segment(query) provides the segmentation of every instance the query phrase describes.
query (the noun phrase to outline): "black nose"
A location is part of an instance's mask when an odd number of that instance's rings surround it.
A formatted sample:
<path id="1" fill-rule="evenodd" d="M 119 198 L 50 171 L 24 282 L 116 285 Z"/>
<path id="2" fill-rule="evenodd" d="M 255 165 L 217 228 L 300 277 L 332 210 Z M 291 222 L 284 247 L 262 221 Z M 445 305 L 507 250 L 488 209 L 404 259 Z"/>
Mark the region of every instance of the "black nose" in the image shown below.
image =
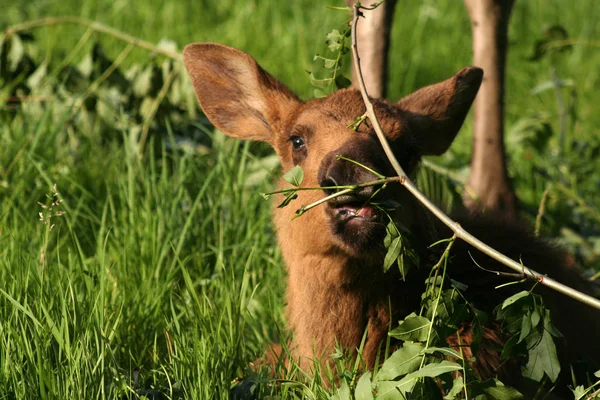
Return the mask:
<path id="1" fill-rule="evenodd" d="M 373 181 L 377 179 L 375 175 L 368 171 L 353 164 L 344 161 L 334 160 L 329 166 L 324 174 L 323 173 L 319 183 L 324 192 L 328 196 L 334 194 L 348 187 Z M 365 186 L 367 187 L 356 188 L 352 195 L 358 198 L 366 200 L 370 198 L 376 190 L 376 186 Z"/>
<path id="2" fill-rule="evenodd" d="M 339 186 L 337 182 L 334 177 L 333 177 L 329 175 L 320 181 L 320 185 L 327 196 L 335 193 L 341 189 L 332 188 L 330 187 Z"/>
<path id="3" fill-rule="evenodd" d="M 371 182 L 377 180 L 377 175 L 369 170 L 377 171 L 383 174 L 386 173 L 386 163 L 381 161 L 386 159 L 380 144 L 376 138 L 368 136 L 360 137 L 356 136 L 346 142 L 339 148 L 327 154 L 321 162 L 318 174 L 318 181 L 325 194 L 329 196 L 344 189 L 331 188 L 336 186 L 346 187 Z M 376 189 L 374 186 L 359 187 L 353 192 L 353 196 L 361 198 L 368 198 L 373 194 Z"/>

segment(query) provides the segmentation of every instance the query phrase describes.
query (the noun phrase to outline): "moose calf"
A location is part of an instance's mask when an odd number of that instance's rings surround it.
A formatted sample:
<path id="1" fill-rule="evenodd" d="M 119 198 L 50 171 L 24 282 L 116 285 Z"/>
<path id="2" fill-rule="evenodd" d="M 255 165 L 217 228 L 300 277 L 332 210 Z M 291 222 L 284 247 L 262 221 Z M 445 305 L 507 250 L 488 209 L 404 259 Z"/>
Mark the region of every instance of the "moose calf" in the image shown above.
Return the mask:
<path id="1" fill-rule="evenodd" d="M 286 314 L 294 334 L 291 349 L 302 365 L 308 366 L 314 357 L 325 357 L 333 351 L 336 342 L 351 351 L 359 347 L 366 328 L 367 337 L 362 356 L 372 366 L 391 326 L 418 308 L 429 269 L 440 258 L 441 250 L 427 247 L 438 240 L 452 236 L 451 232 L 437 221 L 399 184 L 391 184 L 377 195 L 379 200 L 392 199 L 401 205 L 390 214 L 396 224 L 413 235 L 412 245 L 423 265 L 409 273 L 405 281 L 395 271 L 383 272 L 382 265 L 386 250 L 383 244 L 387 220 L 380 210 L 367 202 L 376 190 L 372 185 L 334 199 L 294 220 L 296 207 L 274 208 L 273 217 L 288 273 Z M 329 187 L 364 183 L 375 180 L 376 176 L 365 168 L 337 157 L 342 155 L 386 176 L 395 175 L 371 126 L 363 122 L 355 132 L 347 126 L 366 111 L 359 91 L 352 89 L 339 90 L 325 98 L 304 102 L 264 70 L 246 53 L 224 45 L 205 43 L 186 46 L 184 60 L 201 107 L 212 123 L 227 135 L 241 139 L 265 141 L 274 147 L 285 172 L 300 164 L 305 175 L 302 187 L 324 187 L 323 191 L 299 191 L 296 204 L 307 205 L 335 191 Z M 423 88 L 395 103 L 373 99 L 375 111 L 397 158 L 407 173 L 413 173 L 423 155 L 441 155 L 448 149 L 459 130 L 482 82 L 483 70 L 468 66 L 446 81 Z M 568 256 L 559 249 L 535 237 L 526 229 L 514 223 L 485 216 L 455 217 L 466 230 L 505 254 L 544 274 L 577 289 L 588 292 L 590 288 Z M 493 289 L 508 280 L 477 267 L 476 262 L 489 270 L 506 271 L 505 267 L 459 240 L 451 251 L 448 270 L 449 277 L 466 284 L 465 297 L 480 309 L 489 312 L 512 292 L 523 289 L 515 285 Z M 555 324 L 566 337 L 561 354 L 568 361 L 600 354 L 600 313 L 567 297 L 539 287 Z M 482 346 L 472 367 L 483 378 L 510 376 L 510 370 L 500 357 L 498 346 Z M 506 339 L 496 324 L 486 326 L 484 339 L 501 347 Z M 472 335 L 469 328 L 459 330 L 468 359 Z M 281 179 L 280 188 L 289 186 Z"/>

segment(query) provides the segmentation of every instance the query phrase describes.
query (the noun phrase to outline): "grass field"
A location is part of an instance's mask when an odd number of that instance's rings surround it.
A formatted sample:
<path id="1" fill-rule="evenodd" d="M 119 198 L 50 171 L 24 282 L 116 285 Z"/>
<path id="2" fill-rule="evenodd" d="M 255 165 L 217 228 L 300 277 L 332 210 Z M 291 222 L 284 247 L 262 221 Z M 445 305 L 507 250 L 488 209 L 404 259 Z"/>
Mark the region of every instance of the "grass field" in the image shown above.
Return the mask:
<path id="1" fill-rule="evenodd" d="M 180 151 L 178 125 L 167 120 L 162 135 L 154 135 L 141 158 L 127 121 L 101 130 L 84 130 L 72 123 L 71 110 L 56 101 L 43 101 L 16 111 L 7 104 L 3 84 L 0 108 L 0 399 L 146 398 L 228 398 L 233 383 L 253 373 L 247 364 L 262 354 L 267 344 L 286 336 L 283 309 L 285 272 L 270 223 L 270 206 L 258 193 L 272 190 L 274 178 L 280 174 L 264 146 L 230 140 L 197 120 L 185 120 L 186 128 L 207 139 L 201 151 Z M 552 180 L 551 194 L 542 228 L 547 233 L 561 238 L 590 269 L 598 268 L 600 237 L 599 205 L 600 163 L 600 10 L 593 0 L 572 3 L 556 0 L 517 1 L 511 25 L 507 91 L 507 124 L 510 167 L 525 218 L 533 220 L 545 189 Z M 313 93 L 305 70 L 313 70 L 313 54 L 326 52 L 325 35 L 348 18 L 343 12 L 328 10 L 317 1 L 301 0 L 295 2 L 222 0 L 218 2 L 181 0 L 54 1 L 2 2 L 0 6 L 0 29 L 28 20 L 50 16 L 73 15 L 98 21 L 153 43 L 168 37 L 181 47 L 192 41 L 214 41 L 238 47 L 253 54 L 263 66 L 307 99 Z M 468 14 L 459 1 L 410 1 L 398 3 L 393 34 L 390 93 L 393 100 L 423 85 L 444 79 L 471 61 Z M 85 33 L 84 27 L 59 25 L 35 29 L 37 58 L 57 66 Z M 553 24 L 566 28 L 573 48 L 550 59 L 529 62 L 535 44 Z M 470 127 L 468 123 L 449 155 L 433 161 L 451 169 L 458 178 L 464 177 L 470 154 Z M 280 398 L 323 397 L 326 391 L 317 379 L 279 386 L 260 385 L 263 395 L 274 389 Z M 76 61 L 89 51 L 95 39 L 113 60 L 127 44 L 104 34 L 94 34 L 75 57 Z M 558 89 L 566 105 L 562 111 L 557 105 L 555 89 L 543 90 L 553 68 L 566 87 Z M 149 51 L 135 48 L 122 63 L 123 69 L 149 61 Z M 559 117 L 562 112 L 568 122 L 563 143 L 560 139 Z M 293 370 L 290 379 L 300 379 Z"/>

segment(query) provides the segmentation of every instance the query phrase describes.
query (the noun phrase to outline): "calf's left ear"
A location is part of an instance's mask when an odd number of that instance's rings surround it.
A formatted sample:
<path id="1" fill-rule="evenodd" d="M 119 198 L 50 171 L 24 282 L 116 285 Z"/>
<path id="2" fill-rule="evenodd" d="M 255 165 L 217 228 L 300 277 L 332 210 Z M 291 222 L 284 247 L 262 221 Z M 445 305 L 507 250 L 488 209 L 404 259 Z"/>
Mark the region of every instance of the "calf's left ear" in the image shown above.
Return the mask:
<path id="1" fill-rule="evenodd" d="M 405 113 L 410 127 L 414 132 L 419 146 L 422 150 L 422 155 L 440 155 L 447 151 L 460 129 L 481 85 L 484 70 L 476 67 L 466 67 L 458 72 L 452 77 L 444 81 L 421 89 L 403 98 L 395 105 Z"/>

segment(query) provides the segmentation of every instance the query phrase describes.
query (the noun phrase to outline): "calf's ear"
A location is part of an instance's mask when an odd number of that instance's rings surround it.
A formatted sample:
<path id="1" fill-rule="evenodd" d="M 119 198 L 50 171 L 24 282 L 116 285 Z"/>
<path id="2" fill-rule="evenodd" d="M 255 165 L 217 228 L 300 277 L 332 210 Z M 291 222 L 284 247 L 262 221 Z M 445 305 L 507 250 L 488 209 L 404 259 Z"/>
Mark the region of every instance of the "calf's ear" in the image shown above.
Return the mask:
<path id="1" fill-rule="evenodd" d="M 228 46 L 212 43 L 197 43 L 186 46 L 183 52 L 184 64 L 191 78 L 196 95 L 202 109 L 211 122 L 227 135 L 242 139 L 274 142 L 274 135 L 281 130 L 286 117 L 301 104 L 300 100 L 288 89 L 260 67 L 252 57 L 241 51 Z"/>
<path id="2" fill-rule="evenodd" d="M 480 87 L 483 76 L 483 70 L 476 67 L 466 67 L 458 72 L 452 77 L 444 81 L 421 89 L 401 99 L 395 106 L 402 109 L 408 120 L 409 125 L 414 132 L 423 155 L 440 155 L 447 151 L 460 129 Z"/>

